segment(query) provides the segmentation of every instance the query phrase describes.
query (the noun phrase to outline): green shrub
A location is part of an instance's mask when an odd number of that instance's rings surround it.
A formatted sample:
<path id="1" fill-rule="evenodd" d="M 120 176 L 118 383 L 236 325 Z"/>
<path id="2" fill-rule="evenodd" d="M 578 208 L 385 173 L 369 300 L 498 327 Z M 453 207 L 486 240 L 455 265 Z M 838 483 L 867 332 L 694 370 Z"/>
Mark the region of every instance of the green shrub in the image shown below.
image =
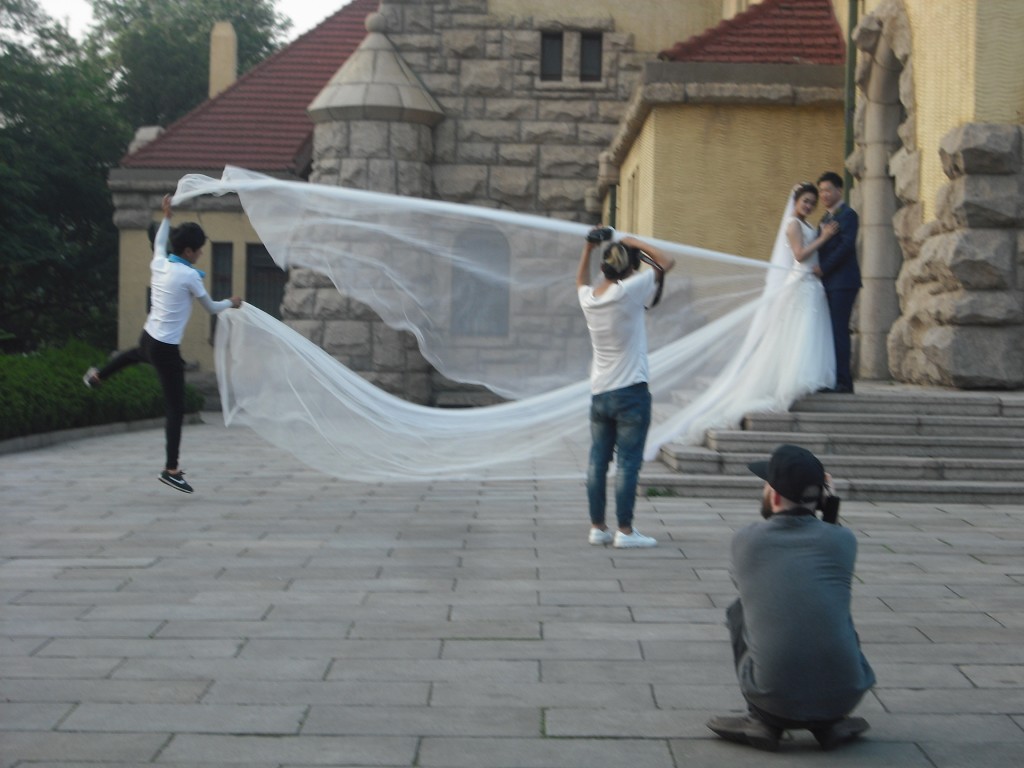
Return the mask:
<path id="1" fill-rule="evenodd" d="M 98 388 L 90 389 L 83 384 L 82 377 L 86 369 L 105 360 L 106 354 L 81 342 L 72 342 L 62 348 L 45 349 L 36 353 L 0 355 L 0 439 L 85 426 L 158 417 L 164 414 L 164 401 L 158 378 L 150 365 L 138 365 L 127 368 Z M 190 386 L 186 386 L 186 412 L 196 412 L 203 407 L 203 396 Z"/>

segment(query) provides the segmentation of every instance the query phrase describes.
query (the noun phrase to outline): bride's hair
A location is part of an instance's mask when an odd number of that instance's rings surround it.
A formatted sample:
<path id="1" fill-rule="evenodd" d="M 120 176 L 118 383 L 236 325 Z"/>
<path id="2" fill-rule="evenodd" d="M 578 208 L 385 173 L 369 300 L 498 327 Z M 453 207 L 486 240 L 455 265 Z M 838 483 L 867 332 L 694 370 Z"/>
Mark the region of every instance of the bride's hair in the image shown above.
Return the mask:
<path id="1" fill-rule="evenodd" d="M 794 190 L 792 198 L 795 201 L 799 199 L 804 193 L 812 193 L 817 200 L 819 194 L 817 188 L 813 183 L 807 182 L 801 182 Z"/>

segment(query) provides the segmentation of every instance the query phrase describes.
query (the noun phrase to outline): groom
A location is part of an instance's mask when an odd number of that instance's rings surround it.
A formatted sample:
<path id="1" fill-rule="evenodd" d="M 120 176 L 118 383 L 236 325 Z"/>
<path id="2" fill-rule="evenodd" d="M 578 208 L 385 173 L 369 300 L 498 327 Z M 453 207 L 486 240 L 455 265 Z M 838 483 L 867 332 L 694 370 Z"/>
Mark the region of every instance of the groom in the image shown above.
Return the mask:
<path id="1" fill-rule="evenodd" d="M 822 174 L 817 183 L 820 199 L 826 210 L 821 222 L 823 224 L 834 221 L 839 225 L 838 233 L 821 245 L 818 251 L 820 266 L 815 268 L 815 274 L 821 278 L 825 291 L 830 313 L 836 359 L 836 388 L 829 391 L 853 393 L 853 381 L 850 369 L 851 355 L 851 345 L 849 325 L 853 307 L 861 284 L 861 276 L 856 253 L 856 244 L 859 221 L 857 213 L 843 202 L 843 180 L 838 174 L 829 171 Z"/>

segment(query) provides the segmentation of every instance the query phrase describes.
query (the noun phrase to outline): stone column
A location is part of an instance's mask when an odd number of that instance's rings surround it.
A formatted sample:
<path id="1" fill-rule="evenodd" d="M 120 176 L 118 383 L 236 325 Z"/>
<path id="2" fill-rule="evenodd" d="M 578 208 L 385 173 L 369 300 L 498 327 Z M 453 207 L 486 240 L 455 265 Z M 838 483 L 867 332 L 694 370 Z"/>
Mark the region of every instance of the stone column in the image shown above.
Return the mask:
<path id="1" fill-rule="evenodd" d="M 893 230 L 893 219 L 898 207 L 893 181 L 890 175 L 890 159 L 900 146 L 898 130 L 902 117 L 899 89 L 900 64 L 884 37 L 878 44 L 873 54 L 874 61 L 865 90 L 863 169 L 859 185 L 860 211 L 860 253 L 863 287 L 859 297 L 857 324 L 859 347 L 855 376 L 866 379 L 889 379 L 887 337 L 892 324 L 900 315 L 895 283 L 903 258 Z"/>

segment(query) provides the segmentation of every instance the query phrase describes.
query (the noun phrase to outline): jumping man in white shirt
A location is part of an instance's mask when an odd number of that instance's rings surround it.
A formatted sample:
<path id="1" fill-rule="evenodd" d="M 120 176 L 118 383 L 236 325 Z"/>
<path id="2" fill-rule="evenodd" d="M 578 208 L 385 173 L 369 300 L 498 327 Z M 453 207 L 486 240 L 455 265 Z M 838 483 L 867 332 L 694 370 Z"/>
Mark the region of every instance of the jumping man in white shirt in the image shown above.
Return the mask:
<path id="1" fill-rule="evenodd" d="M 93 389 L 127 366 L 145 362 L 154 366 L 160 381 L 166 403 L 166 465 L 158 477 L 161 482 L 189 494 L 193 489 L 178 466 L 181 432 L 184 414 L 185 376 L 179 345 L 191 313 L 193 298 L 197 299 L 209 313 L 216 314 L 228 308 L 239 308 L 242 300 L 237 296 L 216 302 L 211 300 L 202 282 L 204 274 L 194 266 L 201 256 L 207 238 L 201 227 L 192 221 L 171 229 L 171 198 L 168 194 L 162 201 L 163 219 L 154 240 L 154 253 L 151 265 L 151 307 L 137 347 L 118 354 L 102 369 L 90 368 L 83 377 L 85 384 Z M 172 254 L 167 253 L 168 236 L 172 247 Z"/>

